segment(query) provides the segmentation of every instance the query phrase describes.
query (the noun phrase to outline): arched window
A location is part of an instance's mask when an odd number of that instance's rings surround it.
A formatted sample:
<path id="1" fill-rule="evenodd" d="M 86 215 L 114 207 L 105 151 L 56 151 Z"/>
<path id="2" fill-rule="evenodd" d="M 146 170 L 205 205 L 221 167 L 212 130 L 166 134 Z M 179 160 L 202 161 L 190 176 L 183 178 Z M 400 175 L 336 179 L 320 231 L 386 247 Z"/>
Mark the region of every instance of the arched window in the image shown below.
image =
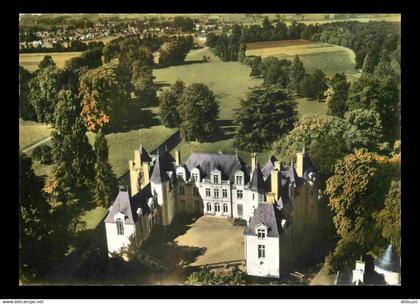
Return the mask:
<path id="1" fill-rule="evenodd" d="M 124 226 L 123 222 L 119 217 L 116 221 L 117 230 L 117 234 L 120 235 L 124 235 Z"/>
<path id="2" fill-rule="evenodd" d="M 228 212 L 228 205 L 227 204 L 223 204 L 223 212 L 226 213 Z"/>
<path id="3" fill-rule="evenodd" d="M 219 203 L 215 203 L 215 210 L 216 212 L 220 212 L 220 204 Z"/>

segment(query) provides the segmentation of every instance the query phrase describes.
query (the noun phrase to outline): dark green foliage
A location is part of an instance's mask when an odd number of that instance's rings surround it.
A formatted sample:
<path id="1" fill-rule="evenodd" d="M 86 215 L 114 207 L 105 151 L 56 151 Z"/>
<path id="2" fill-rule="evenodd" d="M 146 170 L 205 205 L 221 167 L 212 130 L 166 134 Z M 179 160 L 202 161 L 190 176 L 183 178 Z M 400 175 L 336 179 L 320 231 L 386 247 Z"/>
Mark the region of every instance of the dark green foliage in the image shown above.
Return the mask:
<path id="1" fill-rule="evenodd" d="M 278 85 L 284 88 L 288 85 L 291 62 L 285 58 L 280 60 L 276 57 L 266 57 L 262 62 L 262 68 L 261 75 L 264 79 L 264 84 L 274 85 Z"/>
<path id="2" fill-rule="evenodd" d="M 327 136 L 319 138 L 319 140 L 313 141 L 308 148 L 310 155 L 310 157 L 314 165 L 318 180 L 320 188 L 325 190 L 325 182 L 334 172 L 335 163 L 344 156 L 346 151 L 347 151 L 346 144 L 343 138 L 335 137 L 331 135 L 327 135 Z"/>
<path id="3" fill-rule="evenodd" d="M 28 87 L 29 91 L 27 97 L 29 101 L 35 110 L 38 122 L 45 123 L 53 123 L 54 112 L 58 93 L 62 87 L 63 83 L 63 77 L 62 72 L 54 66 L 48 66 L 38 71 L 34 77 L 29 81 Z"/>
<path id="4" fill-rule="evenodd" d="M 50 66 L 55 67 L 56 65 L 51 56 L 47 55 L 46 55 L 39 64 L 38 67 L 39 69 L 43 69 Z"/>
<path id="5" fill-rule="evenodd" d="M 22 119 L 29 120 L 35 120 L 36 118 L 35 111 L 33 107 L 33 106 L 28 99 L 29 88 L 28 85 L 33 76 L 33 74 L 28 71 L 21 66 L 19 66 L 19 115 Z"/>
<path id="6" fill-rule="evenodd" d="M 242 35 L 242 27 L 235 23 L 232 27 L 232 31 L 230 35 L 223 33 L 219 36 L 209 35 L 210 40 L 207 40 L 207 44 L 213 51 L 216 56 L 220 57 L 222 61 L 238 61 L 238 56 L 240 49 L 240 44 L 244 42 Z M 244 55 L 244 51 L 242 46 L 242 53 L 242 57 Z"/>
<path id="7" fill-rule="evenodd" d="M 153 71 L 151 67 L 147 65 L 142 64 L 142 61 L 136 60 L 133 64 L 132 72 L 132 76 L 131 83 L 133 87 L 135 93 L 139 99 L 139 100 L 153 102 L 156 98 L 156 89 L 153 83 Z"/>
<path id="8" fill-rule="evenodd" d="M 181 103 L 182 95 L 185 88 L 185 84 L 181 80 L 177 80 L 170 88 L 169 90 L 164 90 L 159 97 L 160 107 L 160 118 L 162 122 L 166 127 L 171 128 L 179 127 L 181 122 L 179 114 L 179 107 Z"/>
<path id="9" fill-rule="evenodd" d="M 76 121 L 80 116 L 81 109 L 80 98 L 76 96 L 69 90 L 61 90 L 58 94 L 57 99 L 57 103 L 55 107 L 54 112 L 53 124 L 54 128 L 63 134 L 70 134 L 73 128 Z"/>
<path id="10" fill-rule="evenodd" d="M 38 146 L 33 150 L 32 157 L 35 160 L 39 161 L 41 164 L 46 165 L 51 165 L 52 163 L 52 150 L 50 146 L 46 145 L 41 145 L 39 146 Z"/>
<path id="11" fill-rule="evenodd" d="M 384 78 L 375 76 L 362 76 L 352 84 L 349 90 L 348 101 L 348 106 L 349 110 L 358 109 L 370 109 L 379 113 L 381 119 L 385 137 L 386 140 L 393 141 L 399 137 L 398 131 L 400 123 L 399 94 L 397 86 L 393 80 L 389 77 Z"/>
<path id="12" fill-rule="evenodd" d="M 53 166 L 52 175 L 55 181 L 57 189 L 61 191 L 57 199 L 61 202 L 63 193 L 68 190 L 71 193 L 76 194 L 89 189 L 94 177 L 94 153 L 86 135 L 86 129 L 80 117 L 75 122 L 70 134 L 63 134 L 56 131 L 52 132 L 52 146 Z"/>
<path id="13" fill-rule="evenodd" d="M 346 78 L 346 74 L 340 74 L 336 73 L 329 81 L 329 84 L 331 88 L 331 93 L 327 96 L 326 100 L 328 108 L 328 115 L 338 116 L 339 117 L 343 117 L 345 112 L 347 111 L 347 104 L 348 92 L 350 85 Z"/>
<path id="14" fill-rule="evenodd" d="M 261 76 L 263 68 L 262 60 L 261 56 L 257 56 L 252 60 L 250 76 L 252 76 L 256 77 Z"/>
<path id="15" fill-rule="evenodd" d="M 330 254 L 325 258 L 325 263 L 328 273 L 335 273 L 338 271 L 350 271 L 354 269 L 355 262 L 362 256 L 363 252 L 361 247 L 355 240 L 350 237 L 339 240 L 335 249 L 334 252 L 330 252 Z"/>
<path id="16" fill-rule="evenodd" d="M 326 75 L 320 70 L 316 70 L 313 74 L 306 74 L 303 79 L 300 83 L 299 88 L 299 94 L 302 96 L 320 101 L 323 99 L 325 90 L 327 89 L 326 79 Z"/>
<path id="17" fill-rule="evenodd" d="M 159 58 L 159 65 L 162 66 L 178 65 L 183 63 L 188 53 L 193 46 L 193 40 L 191 36 L 183 37 L 185 36 L 179 36 L 171 41 L 163 44 L 159 50 L 160 55 Z"/>
<path id="18" fill-rule="evenodd" d="M 289 78 L 290 82 L 290 88 L 293 92 L 298 93 L 299 91 L 301 81 L 304 79 L 305 75 L 305 69 L 303 63 L 300 59 L 298 55 L 296 55 L 294 59 L 290 68 Z"/>
<path id="19" fill-rule="evenodd" d="M 32 166 L 32 162 L 30 158 L 19 151 L 19 228 L 20 232 L 19 243 L 19 252 L 20 278 L 25 281 L 34 279 L 45 274 L 49 268 L 49 261 L 47 257 L 51 254 L 52 249 L 49 243 L 49 221 L 50 217 L 49 212 L 50 207 L 44 196 L 42 180 L 33 173 Z"/>
<path id="20" fill-rule="evenodd" d="M 191 273 L 187 278 L 185 284 L 188 285 L 245 285 L 246 281 L 245 280 L 245 275 L 241 270 L 236 269 L 231 272 L 218 274 L 208 270 L 204 269 L 196 272 Z"/>
<path id="21" fill-rule="evenodd" d="M 245 43 L 241 43 L 243 44 L 240 44 L 239 48 L 238 57 L 238 61 L 242 63 L 243 63 L 246 57 L 246 51 L 247 47 Z"/>
<path id="22" fill-rule="evenodd" d="M 370 151 L 374 151 L 378 148 L 378 144 L 382 141 L 383 136 L 383 132 L 381 120 L 379 114 L 373 110 L 355 109 L 357 110 L 350 111 L 346 113 L 344 118 L 352 125 L 357 127 L 353 129 L 349 129 L 349 133 L 348 136 L 353 138 L 357 140 L 362 146 L 366 148 Z"/>
<path id="23" fill-rule="evenodd" d="M 259 87 L 254 88 L 247 94 L 247 98 L 241 101 L 241 108 L 237 117 L 237 122 L 239 126 L 236 134 L 235 145 L 242 149 L 249 151 L 260 151 L 271 146 L 272 142 L 292 129 L 294 124 L 297 120 L 296 103 L 292 101 L 285 91 L 273 85 L 264 85 Z"/>
<path id="24" fill-rule="evenodd" d="M 101 131 L 96 136 L 94 145 L 96 158 L 95 169 L 96 173 L 95 178 L 95 184 L 93 194 L 93 201 L 97 206 L 101 206 L 107 208 L 111 205 L 117 194 L 118 190 L 118 182 L 116 177 L 112 170 L 112 168 L 108 161 L 108 148 L 107 141 L 105 137 Z"/>
<path id="25" fill-rule="evenodd" d="M 362 73 L 366 75 L 367 74 L 372 74 L 375 68 L 375 64 L 374 60 L 373 55 L 370 51 L 366 56 L 363 63 L 362 69 Z"/>
<path id="26" fill-rule="evenodd" d="M 401 252 L 401 182 L 398 180 L 393 180 L 385 199 L 385 207 L 381 210 L 377 216 L 378 226 L 379 229 L 382 230 L 382 236 L 395 248 L 399 255 Z"/>
<path id="27" fill-rule="evenodd" d="M 175 16 L 173 21 L 176 28 L 182 28 L 180 29 L 184 32 L 189 32 L 193 31 L 194 27 L 194 24 L 192 19 L 188 17 L 179 16 Z"/>
<path id="28" fill-rule="evenodd" d="M 219 105 L 214 94 L 206 85 L 199 83 L 194 83 L 185 89 L 179 109 L 179 112 L 181 121 L 180 130 L 183 137 L 184 138 L 189 141 L 196 140 L 200 142 L 212 135 L 216 132 L 217 128 L 216 120 L 217 120 L 220 110 Z"/>

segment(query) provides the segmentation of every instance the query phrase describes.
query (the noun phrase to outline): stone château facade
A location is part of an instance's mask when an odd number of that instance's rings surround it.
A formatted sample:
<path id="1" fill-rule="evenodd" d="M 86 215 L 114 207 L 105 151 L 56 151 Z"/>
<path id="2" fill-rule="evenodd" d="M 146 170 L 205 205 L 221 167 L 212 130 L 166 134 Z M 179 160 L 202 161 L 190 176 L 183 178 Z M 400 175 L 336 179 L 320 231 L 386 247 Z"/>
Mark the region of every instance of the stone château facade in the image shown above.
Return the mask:
<path id="1" fill-rule="evenodd" d="M 199 214 L 241 219 L 246 220 L 247 226 L 244 235 L 247 271 L 249 275 L 273 277 L 279 278 L 283 274 L 304 255 L 311 244 L 318 224 L 319 210 L 315 177 L 309 157 L 304 151 L 297 153 L 296 162 L 284 167 L 273 155 L 261 169 L 255 152 L 251 156 L 251 166 L 247 166 L 238 155 L 224 154 L 220 152 L 214 154 L 193 152 L 185 163 L 181 162 L 180 150 L 175 152 L 175 159 L 167 152 L 158 154 L 153 159 L 141 145 L 134 153 L 134 161 L 129 161 L 130 177 L 130 186 L 128 190 L 119 192 L 105 220 L 108 248 L 108 253 L 118 252 L 130 243 L 130 238 L 135 241 L 136 246 L 140 246 L 143 241 L 148 238 L 155 225 L 169 226 L 176 214 Z"/>

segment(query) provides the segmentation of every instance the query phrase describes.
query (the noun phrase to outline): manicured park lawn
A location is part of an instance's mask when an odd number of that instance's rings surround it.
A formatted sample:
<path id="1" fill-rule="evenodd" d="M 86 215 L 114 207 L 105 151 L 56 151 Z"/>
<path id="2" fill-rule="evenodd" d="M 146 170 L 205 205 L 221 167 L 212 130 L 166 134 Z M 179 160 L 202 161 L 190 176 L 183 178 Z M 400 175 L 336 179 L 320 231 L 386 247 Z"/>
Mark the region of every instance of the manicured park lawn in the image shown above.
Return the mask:
<path id="1" fill-rule="evenodd" d="M 35 71 L 38 67 L 39 62 L 47 55 L 51 56 L 54 61 L 59 68 L 63 68 L 66 60 L 70 59 L 79 55 L 82 52 L 57 52 L 53 53 L 19 53 L 19 65 L 23 66 L 23 67 L 31 72 Z"/>
<path id="2" fill-rule="evenodd" d="M 317 114 L 321 115 L 326 114 L 327 110 L 327 104 L 324 102 L 320 102 L 316 100 L 310 100 L 306 98 L 299 98 L 297 99 L 296 100 L 297 104 L 298 116 L 301 117 L 304 115 L 311 114 Z"/>
<path id="3" fill-rule="evenodd" d="M 104 217 L 108 210 L 106 208 L 100 207 L 96 207 L 96 208 L 86 211 L 81 215 L 80 219 L 86 223 L 86 225 L 83 230 L 88 230 L 95 229 L 97 225 L 100 221 Z"/>

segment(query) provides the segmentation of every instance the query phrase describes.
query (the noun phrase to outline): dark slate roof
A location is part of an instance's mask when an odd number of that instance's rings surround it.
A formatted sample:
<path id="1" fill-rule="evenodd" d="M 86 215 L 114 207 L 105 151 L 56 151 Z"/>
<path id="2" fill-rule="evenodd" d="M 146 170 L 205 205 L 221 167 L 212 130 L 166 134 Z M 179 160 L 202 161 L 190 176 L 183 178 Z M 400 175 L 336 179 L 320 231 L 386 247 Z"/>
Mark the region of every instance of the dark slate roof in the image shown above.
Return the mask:
<path id="1" fill-rule="evenodd" d="M 234 173 L 240 168 L 245 174 L 245 183 L 247 183 L 249 178 L 249 174 L 244 162 L 238 155 L 224 154 L 219 154 L 203 153 L 193 152 L 189 157 L 187 161 L 187 166 L 189 170 L 198 167 L 203 175 L 202 177 L 206 177 L 210 176 L 210 172 L 215 169 L 221 170 L 222 174 L 222 179 L 229 179 L 232 183 L 234 180 Z"/>
<path id="2" fill-rule="evenodd" d="M 150 180 L 155 183 L 163 183 L 169 181 L 169 177 L 167 173 L 167 172 L 172 171 L 173 173 L 174 169 L 173 162 L 175 161 L 171 155 L 167 152 L 166 151 L 160 155 L 158 154 L 154 163 L 154 165 L 152 175 Z"/>
<path id="3" fill-rule="evenodd" d="M 274 168 L 274 162 L 279 160 L 273 155 L 271 155 L 268 160 L 267 162 L 264 166 L 262 170 L 262 173 L 265 179 L 266 179 L 270 176 L 271 172 Z"/>
<path id="4" fill-rule="evenodd" d="M 282 232 L 281 223 L 281 219 L 285 218 L 280 208 L 276 204 L 268 203 L 263 202 L 259 204 L 258 208 L 256 209 L 248 226 L 245 232 L 245 235 L 256 235 L 256 227 L 262 224 L 268 227 L 268 231 L 267 236 L 272 237 L 279 237 Z"/>
<path id="5" fill-rule="evenodd" d="M 254 191 L 264 191 L 265 189 L 264 180 L 262 172 L 260 167 L 258 163 L 257 164 L 252 174 L 251 183 L 250 181 L 249 189 L 253 190 Z"/>
<path id="6" fill-rule="evenodd" d="M 396 252 L 392 247 L 393 246 L 389 245 L 382 255 L 377 259 L 374 261 L 375 266 L 384 270 L 392 272 L 400 272 L 400 258 Z"/>
<path id="7" fill-rule="evenodd" d="M 143 146 L 140 146 L 139 152 L 140 152 L 142 162 L 152 162 L 152 160 L 150 156 L 146 150 L 145 150 Z"/>
<path id="8" fill-rule="evenodd" d="M 147 203 L 150 197 L 152 197 L 151 192 L 151 187 L 149 183 L 148 185 L 139 192 L 134 196 L 130 197 L 128 191 L 120 191 L 117 196 L 105 220 L 105 223 L 114 223 L 114 217 L 117 213 L 122 212 L 125 216 L 125 224 L 133 224 L 138 220 L 137 211 L 138 208 L 142 208 L 142 214 L 147 214 L 151 211 Z"/>

